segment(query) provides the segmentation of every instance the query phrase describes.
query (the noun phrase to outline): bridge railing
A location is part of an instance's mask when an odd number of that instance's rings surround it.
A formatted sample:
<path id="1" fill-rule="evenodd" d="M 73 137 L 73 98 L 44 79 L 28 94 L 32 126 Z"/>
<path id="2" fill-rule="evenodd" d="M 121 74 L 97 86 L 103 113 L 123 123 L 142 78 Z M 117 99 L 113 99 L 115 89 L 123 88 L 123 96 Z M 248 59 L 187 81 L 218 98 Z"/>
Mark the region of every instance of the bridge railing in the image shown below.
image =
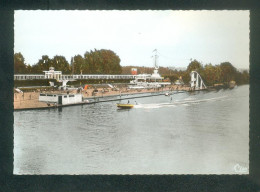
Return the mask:
<path id="1" fill-rule="evenodd" d="M 34 74 L 16 74 L 18 75 L 14 75 L 14 80 L 28 80 L 41 79 L 45 79 L 45 76 L 44 75 Z"/>
<path id="2" fill-rule="evenodd" d="M 87 75 L 63 75 L 61 76 L 61 80 L 67 80 L 78 79 L 76 80 L 85 79 L 134 79 L 135 77 L 135 75 L 100 75 L 91 74 Z"/>
<path id="3" fill-rule="evenodd" d="M 105 75 L 91 74 L 81 75 L 75 74 L 77 75 L 62 75 L 58 78 L 61 80 L 72 80 L 89 79 L 132 79 L 130 80 L 135 79 L 136 75 Z M 14 80 L 26 80 L 43 79 L 48 79 L 48 77 L 44 75 L 36 74 L 15 74 L 14 76 Z M 51 78 L 54 79 L 56 78 Z"/>

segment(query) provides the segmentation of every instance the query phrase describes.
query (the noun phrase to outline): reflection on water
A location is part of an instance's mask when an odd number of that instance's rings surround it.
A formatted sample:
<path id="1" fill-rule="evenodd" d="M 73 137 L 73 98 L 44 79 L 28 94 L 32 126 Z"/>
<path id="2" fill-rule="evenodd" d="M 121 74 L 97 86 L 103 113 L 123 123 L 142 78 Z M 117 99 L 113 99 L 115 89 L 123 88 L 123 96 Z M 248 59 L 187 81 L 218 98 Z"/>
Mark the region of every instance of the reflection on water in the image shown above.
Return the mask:
<path id="1" fill-rule="evenodd" d="M 80 106 L 75 106 L 57 109 L 15 112 L 14 133 L 14 174 L 237 174 L 236 167 L 241 166 L 248 170 L 249 148 L 249 86 L 241 86 L 232 90 L 223 90 L 216 92 L 181 93 L 170 96 L 158 96 L 142 98 L 135 98 L 129 102 L 138 104 L 132 109 L 118 110 L 115 102 L 111 102 Z M 123 103 L 128 101 L 120 101 Z M 241 174 L 249 172 L 245 171 Z"/>

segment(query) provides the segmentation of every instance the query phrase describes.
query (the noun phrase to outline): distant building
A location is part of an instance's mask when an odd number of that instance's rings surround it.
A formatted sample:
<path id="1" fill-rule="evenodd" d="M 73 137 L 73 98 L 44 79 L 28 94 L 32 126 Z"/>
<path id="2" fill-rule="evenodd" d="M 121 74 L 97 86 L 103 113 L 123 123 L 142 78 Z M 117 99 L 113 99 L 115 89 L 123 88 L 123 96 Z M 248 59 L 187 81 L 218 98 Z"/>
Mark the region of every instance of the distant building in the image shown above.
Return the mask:
<path id="1" fill-rule="evenodd" d="M 131 75 L 137 75 L 137 68 L 132 68 L 131 71 Z"/>

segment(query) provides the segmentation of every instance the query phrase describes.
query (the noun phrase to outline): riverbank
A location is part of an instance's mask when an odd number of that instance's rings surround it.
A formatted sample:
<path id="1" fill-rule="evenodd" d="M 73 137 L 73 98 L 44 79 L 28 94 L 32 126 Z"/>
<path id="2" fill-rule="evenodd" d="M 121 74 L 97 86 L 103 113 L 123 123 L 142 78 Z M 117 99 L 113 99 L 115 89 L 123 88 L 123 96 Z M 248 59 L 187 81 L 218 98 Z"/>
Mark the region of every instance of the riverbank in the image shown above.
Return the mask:
<path id="1" fill-rule="evenodd" d="M 105 89 L 99 88 L 95 89 L 97 90 L 94 95 L 92 94 L 94 90 L 93 88 L 85 90 L 82 90 L 82 94 L 85 101 L 88 100 L 92 100 L 98 98 L 117 96 L 123 96 L 127 95 L 130 97 L 137 94 L 144 93 L 158 93 L 164 91 L 176 91 L 174 90 L 183 91 L 188 91 L 190 87 L 182 86 L 173 85 L 162 88 L 156 89 L 144 89 L 136 90 L 124 88 L 122 88 L 118 90 L 113 90 L 110 88 Z M 67 93 L 68 91 L 63 91 L 58 90 L 54 91 L 38 91 L 30 92 L 18 93 L 14 93 L 14 110 L 30 109 L 45 108 L 49 108 L 56 107 L 52 104 L 47 105 L 47 103 L 41 102 L 39 102 L 39 94 L 42 93 L 49 92 L 58 94 L 63 93 Z M 70 90 L 69 89 L 69 94 L 73 94 L 77 93 L 77 90 Z M 99 102 L 99 100 L 97 101 L 93 101 L 95 102 Z"/>

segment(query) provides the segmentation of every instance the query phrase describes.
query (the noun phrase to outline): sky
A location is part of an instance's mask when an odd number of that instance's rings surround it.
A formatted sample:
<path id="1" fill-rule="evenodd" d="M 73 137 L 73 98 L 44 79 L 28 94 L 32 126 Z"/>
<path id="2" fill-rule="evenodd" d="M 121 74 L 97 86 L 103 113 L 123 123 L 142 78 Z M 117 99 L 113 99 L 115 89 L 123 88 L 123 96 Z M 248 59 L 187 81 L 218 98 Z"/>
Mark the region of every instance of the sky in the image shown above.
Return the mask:
<path id="1" fill-rule="evenodd" d="M 31 65 L 36 64 L 43 55 L 47 55 L 51 58 L 56 55 L 64 55 L 69 63 L 72 57 L 79 54 L 83 56 L 86 51 L 97 49 L 109 49 L 115 52 L 121 59 L 121 66 L 142 66 L 153 67 L 153 50 L 157 48 L 158 54 L 158 65 L 164 67 L 187 67 L 191 59 L 195 59 L 199 61 L 204 65 L 210 63 L 214 65 L 228 61 L 234 66 L 239 69 L 249 69 L 249 11 L 146 11 L 51 11 L 25 11 L 21 10 L 15 11 L 14 20 L 14 53 L 21 52 L 25 59 L 26 63 Z"/>

